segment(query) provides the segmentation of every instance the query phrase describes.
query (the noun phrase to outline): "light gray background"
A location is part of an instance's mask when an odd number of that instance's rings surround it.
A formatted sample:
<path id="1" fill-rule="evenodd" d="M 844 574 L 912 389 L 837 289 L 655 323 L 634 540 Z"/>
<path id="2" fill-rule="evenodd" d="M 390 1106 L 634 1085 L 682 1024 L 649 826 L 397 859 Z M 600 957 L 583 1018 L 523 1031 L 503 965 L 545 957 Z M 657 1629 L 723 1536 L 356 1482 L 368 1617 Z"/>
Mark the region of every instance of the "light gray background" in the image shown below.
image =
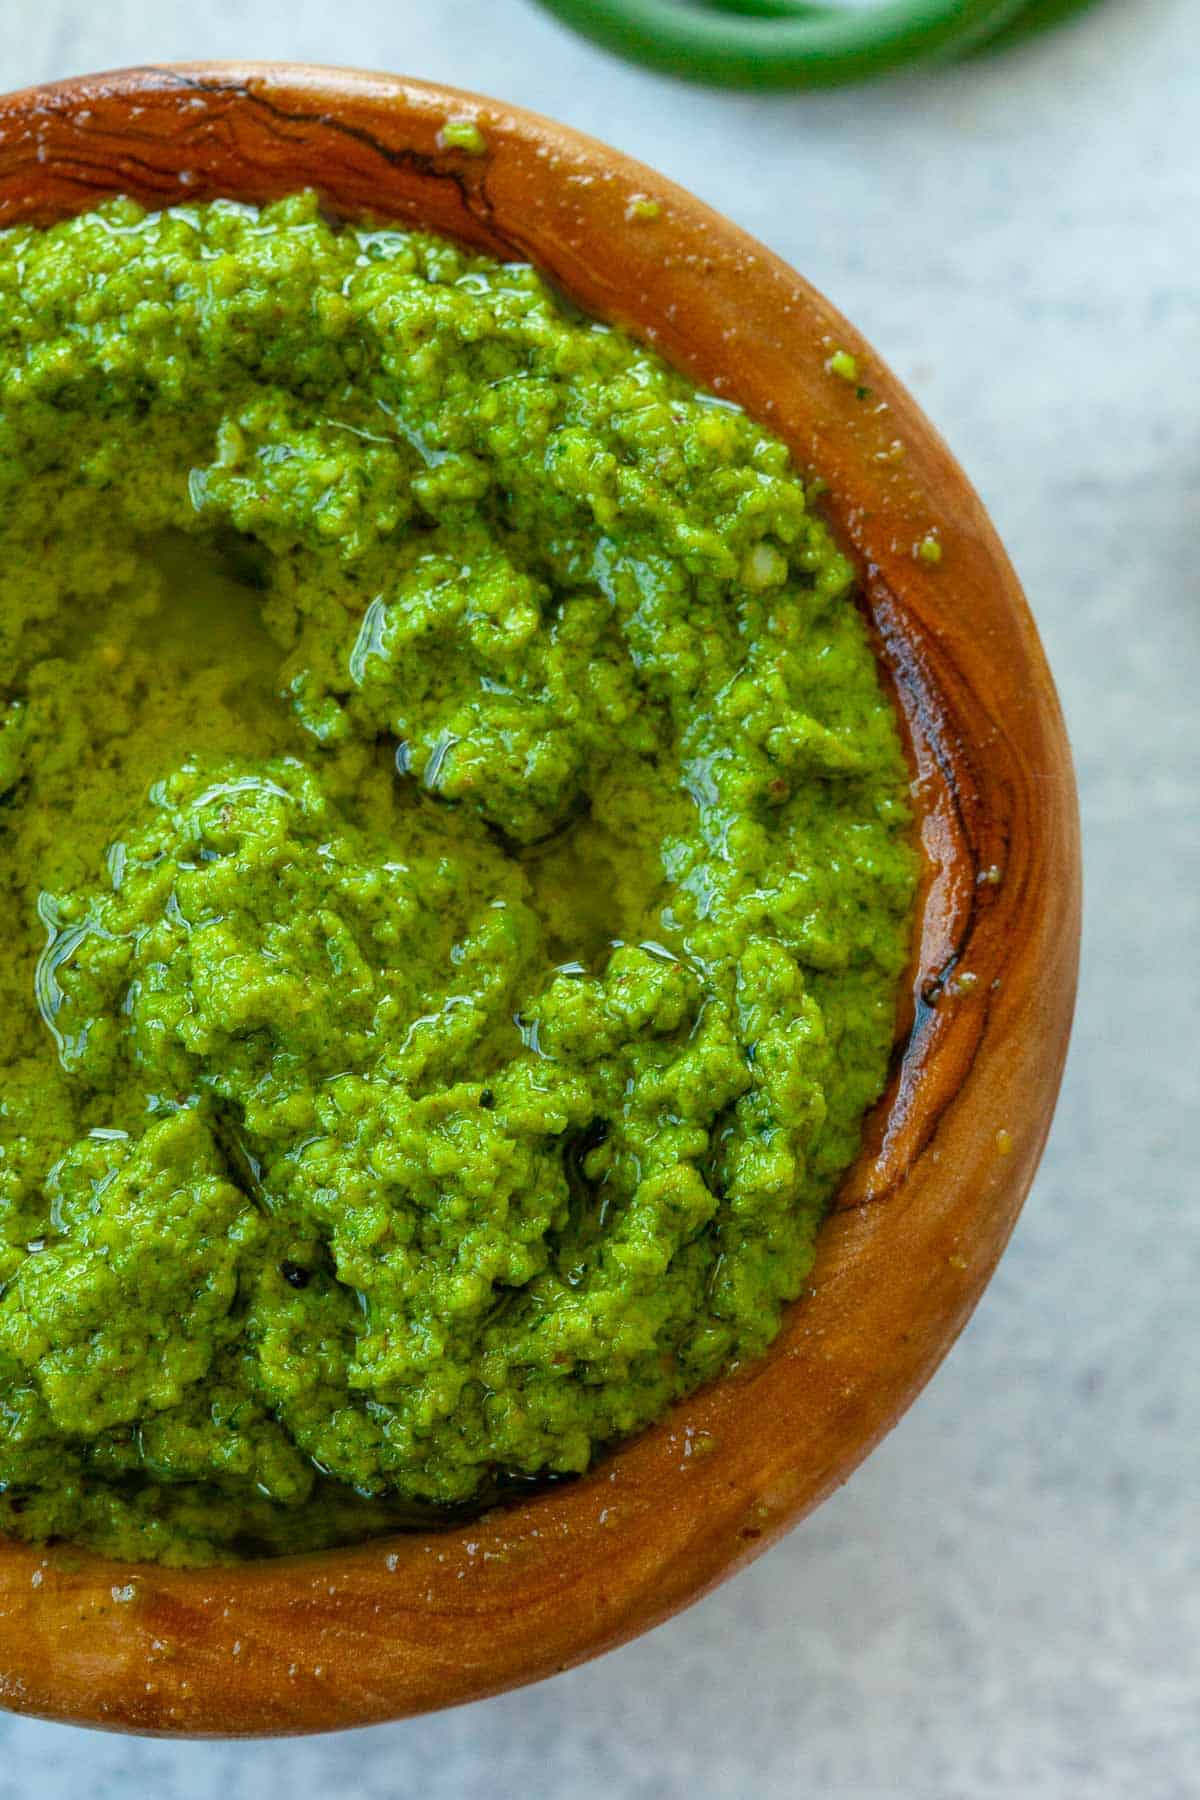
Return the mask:
<path id="1" fill-rule="evenodd" d="M 924 79 L 822 98 L 722 96 L 680 88 L 606 59 L 518 0 L 0 0 L 1 86 L 141 60 L 235 55 L 336 61 L 439 77 L 537 107 L 640 154 L 732 215 L 795 263 L 846 310 L 916 392 L 975 478 L 1023 575 L 1057 673 L 1078 758 L 1087 848 L 1088 901 L 1083 985 L 1074 1048 L 1053 1141 L 1012 1249 L 964 1338 L 923 1399 L 845 1491 L 749 1572 L 650 1637 L 553 1683 L 454 1713 L 338 1738 L 253 1746 L 152 1744 L 9 1720 L 0 1724 L 0 1800 L 156 1794 L 163 1800 L 247 1800 L 265 1794 L 385 1797 L 828 1800 L 1178 1800 L 1200 1794 L 1200 1561 L 1194 1496 L 1200 1471 L 1200 1210 L 1197 1205 L 1197 822 L 1200 552 L 1200 4 L 1195 0 L 1111 0 L 1039 46 Z"/>

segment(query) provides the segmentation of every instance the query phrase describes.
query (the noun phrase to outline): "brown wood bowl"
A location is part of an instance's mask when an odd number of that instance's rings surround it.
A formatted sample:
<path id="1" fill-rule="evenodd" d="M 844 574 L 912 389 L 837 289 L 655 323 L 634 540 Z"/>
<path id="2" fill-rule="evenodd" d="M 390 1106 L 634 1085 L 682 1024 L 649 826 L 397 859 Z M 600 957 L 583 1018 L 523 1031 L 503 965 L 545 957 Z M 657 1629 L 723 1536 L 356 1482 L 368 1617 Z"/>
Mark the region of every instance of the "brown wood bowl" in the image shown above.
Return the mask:
<path id="1" fill-rule="evenodd" d="M 140 69 L 81 79 L 0 99 L 0 224 L 54 220 L 120 190 L 154 206 L 222 195 L 258 202 L 312 184 L 335 212 L 419 223 L 509 259 L 531 260 L 588 310 L 623 323 L 708 387 L 743 404 L 828 483 L 827 515 L 853 555 L 909 740 L 926 870 L 907 1010 L 891 1083 L 823 1235 L 811 1289 L 762 1361 L 701 1391 L 584 1477 L 443 1534 L 409 1534 L 311 1557 L 184 1572 L 109 1562 L 73 1549 L 0 1542 L 0 1701 L 20 1711 L 130 1730 L 182 1734 L 282 1733 L 359 1725 L 469 1700 L 559 1671 L 655 1625 L 748 1561 L 841 1484 L 919 1392 L 962 1328 L 1006 1242 L 1040 1156 L 1059 1084 L 1074 997 L 1079 925 L 1078 821 L 1070 757 L 1054 688 L 1019 584 L 980 502 L 930 423 L 853 328 L 789 267 L 687 193 L 600 143 L 501 103 L 400 79 L 306 67 L 220 65 Z M 444 146 L 449 117 L 477 120 L 487 140 L 483 156 Z M 856 355 L 866 396 L 826 367 L 837 348 Z M 932 530 L 943 552 L 935 565 L 915 552 Z M 689 1454 L 701 1432 L 716 1446 L 705 1456 Z"/>

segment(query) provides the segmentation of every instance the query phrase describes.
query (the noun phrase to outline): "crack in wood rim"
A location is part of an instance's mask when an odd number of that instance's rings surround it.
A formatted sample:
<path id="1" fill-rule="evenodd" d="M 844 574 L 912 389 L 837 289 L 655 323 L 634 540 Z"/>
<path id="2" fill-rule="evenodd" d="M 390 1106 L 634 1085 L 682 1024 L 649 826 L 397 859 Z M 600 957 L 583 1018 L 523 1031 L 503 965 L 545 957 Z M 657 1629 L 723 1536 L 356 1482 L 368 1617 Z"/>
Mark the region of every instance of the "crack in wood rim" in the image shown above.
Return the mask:
<path id="1" fill-rule="evenodd" d="M 178 1735 L 271 1734 L 364 1724 L 480 1697 L 566 1668 L 655 1625 L 756 1555 L 844 1480 L 919 1392 L 970 1314 L 1012 1229 L 1048 1132 L 1069 1035 L 1080 936 L 1078 820 L 1070 758 L 1055 692 L 1021 589 L 979 501 L 938 435 L 859 333 L 792 269 L 681 188 L 594 140 L 493 100 L 397 77 L 287 65 L 140 67 L 0 97 L 0 225 L 51 221 L 121 191 L 155 206 L 222 195 L 259 202 L 311 184 L 334 215 L 419 223 L 506 258 L 533 261 L 583 309 L 625 325 L 714 392 L 742 404 L 824 480 L 830 524 L 858 566 L 863 602 L 907 735 L 925 869 L 904 1025 L 889 1085 L 822 1237 L 812 1286 L 765 1358 L 702 1390 L 584 1477 L 435 1536 L 416 1534 L 302 1559 L 182 1572 L 0 1541 L 0 1701 L 13 1709 L 119 1729 Z M 450 117 L 477 123 L 487 144 L 482 157 L 447 147 L 439 133 Z M 857 357 L 859 385 L 829 374 L 835 350 Z M 934 567 L 916 553 L 931 529 L 943 553 Z"/>

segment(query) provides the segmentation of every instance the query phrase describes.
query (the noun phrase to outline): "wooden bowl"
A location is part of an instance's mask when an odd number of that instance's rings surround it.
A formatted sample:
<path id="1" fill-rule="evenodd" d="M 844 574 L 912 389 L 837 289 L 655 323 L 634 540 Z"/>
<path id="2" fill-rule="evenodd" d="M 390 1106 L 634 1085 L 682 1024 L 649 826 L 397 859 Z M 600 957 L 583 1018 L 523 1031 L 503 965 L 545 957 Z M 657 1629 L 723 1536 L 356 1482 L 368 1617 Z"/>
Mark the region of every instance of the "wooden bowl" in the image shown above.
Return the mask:
<path id="1" fill-rule="evenodd" d="M 0 1543 L 0 1700 L 19 1711 L 149 1733 L 274 1734 L 366 1724 L 472 1699 L 559 1671 L 653 1626 L 750 1560 L 840 1484 L 912 1401 L 953 1342 L 994 1269 L 1036 1168 L 1058 1089 L 1074 997 L 1079 923 L 1079 830 L 1069 751 L 1051 678 L 1019 585 L 982 506 L 935 431 L 855 330 L 791 269 L 687 193 L 600 143 L 501 103 L 400 79 L 306 67 L 221 65 L 134 69 L 0 98 L 0 224 L 51 221 L 120 190 L 154 206 L 223 195 L 258 201 L 312 184 L 335 212 L 417 222 L 506 258 L 532 261 L 587 309 L 625 324 L 708 387 L 745 405 L 828 482 L 827 515 L 853 555 L 909 738 L 926 868 L 904 1040 L 862 1153 L 824 1230 L 812 1286 L 763 1361 L 700 1392 L 583 1478 L 444 1534 L 402 1536 L 313 1557 L 187 1572 L 112 1563 L 70 1548 Z M 476 120 L 487 141 L 482 155 L 445 145 L 448 119 Z M 858 358 L 857 385 L 828 371 L 835 349 Z M 942 551 L 936 564 L 916 552 L 932 531 Z M 716 1447 L 690 1454 L 700 1432 Z"/>

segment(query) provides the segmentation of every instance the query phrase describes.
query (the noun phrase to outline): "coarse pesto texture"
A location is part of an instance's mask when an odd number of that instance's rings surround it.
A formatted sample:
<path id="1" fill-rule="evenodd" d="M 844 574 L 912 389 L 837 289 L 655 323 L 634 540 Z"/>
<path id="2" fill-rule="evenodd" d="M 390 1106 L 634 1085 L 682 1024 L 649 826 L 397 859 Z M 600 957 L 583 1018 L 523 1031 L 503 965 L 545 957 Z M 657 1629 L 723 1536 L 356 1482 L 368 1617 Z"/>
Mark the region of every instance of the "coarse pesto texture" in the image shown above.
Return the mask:
<path id="1" fill-rule="evenodd" d="M 899 734 L 841 558 L 780 444 L 627 337 L 576 315 L 536 275 L 407 231 L 332 227 L 303 194 L 261 212 L 223 202 L 149 215 L 122 201 L 50 229 L 0 233 L 0 1259 L 0 1528 L 168 1562 L 315 1547 L 486 1500 L 513 1481 L 573 1473 L 707 1378 L 765 1350 L 810 1267 L 816 1228 L 886 1075 L 916 881 Z"/>

